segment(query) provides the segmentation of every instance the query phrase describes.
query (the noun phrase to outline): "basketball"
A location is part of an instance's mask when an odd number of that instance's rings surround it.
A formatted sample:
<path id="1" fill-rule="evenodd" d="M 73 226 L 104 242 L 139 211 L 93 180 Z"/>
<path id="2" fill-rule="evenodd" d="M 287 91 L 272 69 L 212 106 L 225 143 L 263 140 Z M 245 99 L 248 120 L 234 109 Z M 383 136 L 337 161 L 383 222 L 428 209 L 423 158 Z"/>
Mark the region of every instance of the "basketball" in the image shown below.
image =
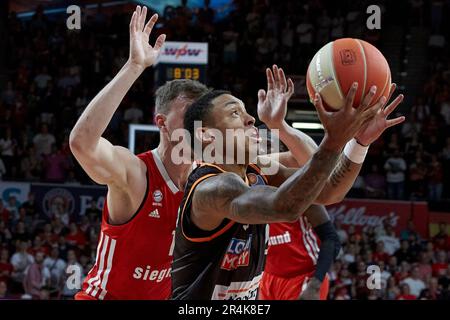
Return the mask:
<path id="1" fill-rule="evenodd" d="M 336 111 L 344 106 L 346 96 L 353 82 L 358 82 L 358 89 L 354 101 L 354 107 L 358 106 L 374 84 L 378 89 L 372 100 L 373 105 L 382 95 L 388 98 L 391 82 L 391 72 L 387 61 L 383 55 L 376 47 L 365 41 L 359 39 L 347 38 L 343 38 L 328 43 L 319 50 L 314 56 L 309 65 L 307 73 L 307 91 L 312 102 L 316 93 L 320 93 L 323 101 L 324 107 L 330 111 Z"/>

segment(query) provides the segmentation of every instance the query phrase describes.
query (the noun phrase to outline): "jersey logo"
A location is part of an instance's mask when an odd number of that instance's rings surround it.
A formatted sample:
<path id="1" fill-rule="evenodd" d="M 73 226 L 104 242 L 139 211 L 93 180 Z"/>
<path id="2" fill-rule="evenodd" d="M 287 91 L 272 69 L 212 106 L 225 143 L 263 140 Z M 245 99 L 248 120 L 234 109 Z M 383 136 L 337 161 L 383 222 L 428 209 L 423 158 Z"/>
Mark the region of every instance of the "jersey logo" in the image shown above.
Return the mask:
<path id="1" fill-rule="evenodd" d="M 156 210 L 151 211 L 149 215 L 149 217 L 156 218 L 160 218 L 160 215 L 158 209 L 154 209 Z"/>
<path id="2" fill-rule="evenodd" d="M 270 236 L 269 240 L 269 244 L 270 246 L 286 244 L 291 242 L 291 235 L 289 231 L 287 231 L 283 234 L 279 235 Z"/>
<path id="3" fill-rule="evenodd" d="M 243 240 L 234 238 L 232 238 L 225 254 L 221 265 L 221 269 L 228 270 L 228 271 L 237 269 L 239 267 L 249 266 L 250 255 L 250 251 L 252 240 L 252 235 L 249 235 L 249 237 L 247 240 Z"/>
<path id="4" fill-rule="evenodd" d="M 247 176 L 250 186 L 261 185 L 265 185 L 265 182 L 263 178 L 259 175 L 252 173 L 248 173 Z"/>
<path id="5" fill-rule="evenodd" d="M 163 199 L 163 193 L 158 189 L 153 192 L 153 201 L 154 199 L 153 205 L 156 206 L 162 206 L 162 204 L 160 203 Z"/>

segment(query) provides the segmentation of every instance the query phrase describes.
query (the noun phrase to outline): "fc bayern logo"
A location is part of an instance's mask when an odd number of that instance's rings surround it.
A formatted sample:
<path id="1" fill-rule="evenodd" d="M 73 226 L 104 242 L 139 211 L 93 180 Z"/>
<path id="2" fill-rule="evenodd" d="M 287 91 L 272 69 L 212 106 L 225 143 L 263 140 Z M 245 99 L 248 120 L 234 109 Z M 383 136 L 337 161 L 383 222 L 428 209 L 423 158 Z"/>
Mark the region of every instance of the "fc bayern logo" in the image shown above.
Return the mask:
<path id="1" fill-rule="evenodd" d="M 153 197 L 154 201 L 158 203 L 162 201 L 163 197 L 163 195 L 161 191 L 159 190 L 155 190 L 153 194 Z"/>
<path id="2" fill-rule="evenodd" d="M 52 216 L 66 212 L 69 214 L 73 214 L 75 204 L 75 200 L 73 196 L 70 192 L 65 189 L 61 188 L 52 189 L 46 193 L 43 199 L 43 207 L 44 211 L 47 216 Z"/>

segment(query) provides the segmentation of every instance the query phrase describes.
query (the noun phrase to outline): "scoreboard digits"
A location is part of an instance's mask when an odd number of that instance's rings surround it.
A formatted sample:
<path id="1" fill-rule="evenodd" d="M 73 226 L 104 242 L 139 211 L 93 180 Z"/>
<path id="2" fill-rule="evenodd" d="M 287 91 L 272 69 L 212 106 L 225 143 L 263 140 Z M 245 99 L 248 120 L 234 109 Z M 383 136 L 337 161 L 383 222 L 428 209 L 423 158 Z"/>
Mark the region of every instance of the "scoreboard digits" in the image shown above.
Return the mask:
<path id="1" fill-rule="evenodd" d="M 197 66 L 193 67 L 177 66 L 175 67 L 167 67 L 166 70 L 166 79 L 190 79 L 200 81 L 204 80 L 201 75 L 201 68 Z"/>

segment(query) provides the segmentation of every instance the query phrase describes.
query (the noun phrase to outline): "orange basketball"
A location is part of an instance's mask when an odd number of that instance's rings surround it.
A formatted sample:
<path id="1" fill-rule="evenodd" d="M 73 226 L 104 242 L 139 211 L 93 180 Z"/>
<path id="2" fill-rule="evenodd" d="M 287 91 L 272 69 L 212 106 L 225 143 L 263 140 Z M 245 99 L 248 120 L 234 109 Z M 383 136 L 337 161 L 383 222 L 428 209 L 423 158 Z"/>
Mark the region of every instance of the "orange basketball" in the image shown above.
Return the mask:
<path id="1" fill-rule="evenodd" d="M 344 106 L 346 96 L 353 82 L 358 82 L 358 88 L 354 102 L 354 107 L 359 106 L 363 98 L 369 91 L 372 85 L 377 86 L 377 92 L 372 100 L 372 104 L 376 103 L 382 95 L 388 98 L 391 82 L 391 74 L 389 66 L 384 56 L 377 48 L 365 41 L 358 39 L 348 38 L 344 38 L 330 42 L 321 48 L 314 56 L 308 68 L 307 75 L 307 90 L 312 102 L 316 92 L 320 93 L 325 108 L 330 111 L 334 111 L 338 110 Z"/>

